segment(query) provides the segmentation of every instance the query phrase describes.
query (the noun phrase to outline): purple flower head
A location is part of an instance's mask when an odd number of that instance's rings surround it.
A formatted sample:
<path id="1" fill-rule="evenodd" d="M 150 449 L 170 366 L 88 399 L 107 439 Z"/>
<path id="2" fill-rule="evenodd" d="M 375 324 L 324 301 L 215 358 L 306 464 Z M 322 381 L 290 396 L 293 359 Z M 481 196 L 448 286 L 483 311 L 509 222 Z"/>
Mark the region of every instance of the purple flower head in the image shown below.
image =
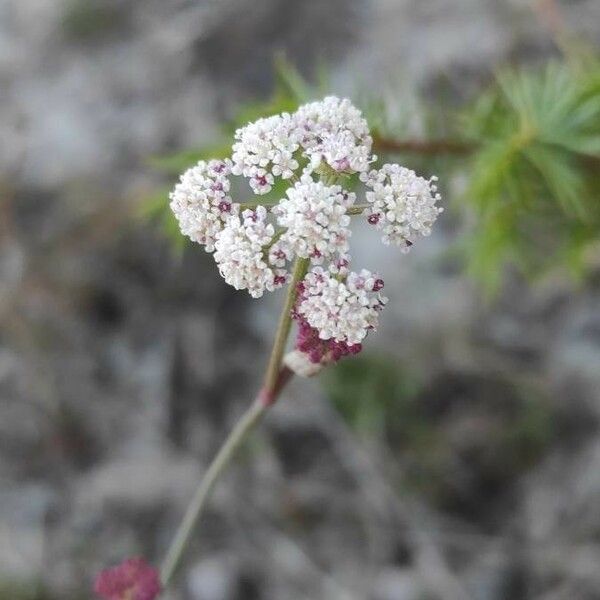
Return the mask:
<path id="1" fill-rule="evenodd" d="M 298 322 L 298 329 L 295 347 L 298 350 L 307 355 L 310 361 L 314 364 L 327 364 L 339 361 L 342 357 L 359 353 L 362 349 L 362 344 L 351 344 L 341 341 L 335 341 L 334 339 L 322 340 L 317 329 L 310 326 L 306 320 L 300 315 L 294 312 L 294 317 Z"/>
<path id="2" fill-rule="evenodd" d="M 94 586 L 94 590 L 97 595 L 105 600 L 154 600 L 159 594 L 161 590 L 160 578 L 157 570 L 149 565 L 141 558 L 130 558 L 116 566 L 105 569 L 97 575 Z"/>

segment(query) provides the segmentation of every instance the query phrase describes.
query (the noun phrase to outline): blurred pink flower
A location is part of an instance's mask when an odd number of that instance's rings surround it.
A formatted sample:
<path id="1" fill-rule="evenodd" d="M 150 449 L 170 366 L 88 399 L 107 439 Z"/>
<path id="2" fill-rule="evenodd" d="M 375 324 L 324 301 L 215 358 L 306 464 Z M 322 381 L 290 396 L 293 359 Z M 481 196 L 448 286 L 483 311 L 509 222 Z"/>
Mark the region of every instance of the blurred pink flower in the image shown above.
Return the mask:
<path id="1" fill-rule="evenodd" d="M 161 591 L 161 586 L 158 571 L 149 565 L 141 558 L 129 558 L 119 565 L 103 570 L 97 575 L 94 586 L 95 593 L 105 600 L 154 600 Z"/>

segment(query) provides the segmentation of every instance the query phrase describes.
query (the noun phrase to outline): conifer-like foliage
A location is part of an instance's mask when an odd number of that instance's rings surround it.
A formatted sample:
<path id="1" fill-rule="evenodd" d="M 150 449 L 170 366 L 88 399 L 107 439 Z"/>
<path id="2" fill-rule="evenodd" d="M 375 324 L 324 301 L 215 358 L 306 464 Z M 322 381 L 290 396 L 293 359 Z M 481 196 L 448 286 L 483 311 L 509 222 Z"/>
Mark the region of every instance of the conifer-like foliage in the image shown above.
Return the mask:
<path id="1" fill-rule="evenodd" d="M 599 196 L 600 152 L 600 71 L 597 64 L 591 68 L 581 69 L 563 64 L 551 64 L 542 71 L 503 71 L 493 88 L 485 92 L 462 116 L 464 134 L 474 145 L 472 156 L 465 168 L 469 184 L 462 200 L 475 209 L 476 218 L 472 245 L 469 252 L 469 262 L 474 272 L 491 286 L 497 285 L 501 264 L 514 261 L 525 272 L 535 275 L 558 265 L 565 265 L 579 275 L 584 271 L 588 253 L 600 238 L 600 200 Z"/>
<path id="2" fill-rule="evenodd" d="M 466 268 L 491 292 L 496 290 L 508 266 L 534 279 L 557 269 L 568 270 L 574 277 L 584 277 L 600 249 L 600 61 L 588 59 L 550 63 L 541 69 L 513 68 L 502 70 L 487 87 L 461 109 L 445 111 L 438 101 L 434 107 L 422 99 L 414 102 L 411 113 L 392 116 L 388 107 L 394 104 L 359 91 L 357 103 L 363 110 L 374 132 L 374 151 L 386 160 L 388 156 L 423 173 L 437 173 L 443 182 L 460 181 L 461 185 L 443 187 L 444 205 L 467 224 L 456 241 Z M 275 66 L 276 80 L 272 96 L 264 101 L 243 105 L 223 128 L 223 140 L 228 139 L 235 129 L 260 116 L 295 110 L 300 104 L 331 92 L 325 76 L 320 75 L 317 84 L 310 86 L 288 62 L 278 59 Z M 229 144 L 218 142 L 212 145 L 152 160 L 153 165 L 171 175 L 178 173 L 201 159 L 229 156 Z M 146 214 L 159 219 L 179 245 L 184 243 L 168 209 L 166 185 L 145 206 Z M 416 121 L 426 133 L 415 138 L 404 124 Z M 260 201 L 267 203 L 276 201 L 284 191 L 276 187 Z M 443 122 L 444 137 L 432 133 L 439 130 Z"/>

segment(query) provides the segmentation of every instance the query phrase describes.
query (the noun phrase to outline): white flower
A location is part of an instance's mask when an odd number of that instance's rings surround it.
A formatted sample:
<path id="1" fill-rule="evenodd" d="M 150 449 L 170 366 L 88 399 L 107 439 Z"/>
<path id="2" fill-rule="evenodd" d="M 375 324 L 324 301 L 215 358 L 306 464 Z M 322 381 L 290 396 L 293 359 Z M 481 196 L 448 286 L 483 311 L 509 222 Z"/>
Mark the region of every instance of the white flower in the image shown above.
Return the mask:
<path id="1" fill-rule="evenodd" d="M 331 96 L 321 101 L 310 103 L 300 107 L 294 115 L 297 125 L 297 130 L 301 133 L 300 142 L 313 168 L 315 169 L 323 159 L 333 170 L 340 172 L 365 172 L 376 157 L 371 155 L 372 141 L 367 123 L 362 114 L 348 99 L 341 99 Z"/>
<path id="2" fill-rule="evenodd" d="M 212 160 L 208 162 L 201 161 L 195 166 L 185 171 L 170 195 L 170 206 L 180 226 L 182 233 L 194 241 L 204 245 L 207 252 L 212 252 L 217 234 L 222 230 L 224 222 L 230 215 L 236 213 L 239 205 L 234 204 L 229 194 L 230 185 L 228 177 L 231 172 L 231 161 Z"/>
<path id="3" fill-rule="evenodd" d="M 369 223 L 383 231 L 383 243 L 399 245 L 405 253 L 412 246 L 417 236 L 428 236 L 431 232 L 431 227 L 443 209 L 436 206 L 436 202 L 441 198 L 434 183 L 438 178 L 434 177 L 428 180 L 416 175 L 414 171 L 395 164 L 386 164 L 381 169 L 361 174 L 361 179 L 371 191 L 367 191 L 366 198 L 370 205 L 367 213 Z"/>
<path id="4" fill-rule="evenodd" d="M 282 269 L 273 269 L 265 260 L 265 253 L 268 253 L 268 246 L 273 240 L 274 230 L 272 225 L 266 222 L 267 216 L 266 209 L 261 206 L 254 210 L 244 210 L 241 217 L 236 213 L 228 219 L 223 229 L 216 237 L 214 257 L 220 272 L 227 283 L 238 289 L 247 289 L 251 296 L 256 297 L 262 296 L 265 290 L 271 291 L 285 284 L 289 278 L 286 271 Z"/>
<path id="5" fill-rule="evenodd" d="M 272 188 L 274 181 L 273 175 L 261 168 L 252 167 L 248 171 L 250 178 L 249 183 L 254 193 L 260 195 L 268 193 Z"/>
<path id="6" fill-rule="evenodd" d="M 292 260 L 294 256 L 292 249 L 288 243 L 284 240 L 280 239 L 273 243 L 269 250 L 268 259 L 269 264 L 275 267 L 281 268 L 285 267 L 287 262 Z"/>
<path id="7" fill-rule="evenodd" d="M 260 119 L 241 128 L 236 131 L 232 157 L 233 165 L 232 172 L 237 175 L 243 175 L 249 179 L 254 193 L 263 194 L 270 190 L 274 180 L 272 176 L 280 176 L 284 179 L 289 179 L 300 165 L 294 158 L 294 153 L 299 147 L 297 128 L 295 120 L 291 115 L 284 113 L 267 118 Z"/>
<path id="8" fill-rule="evenodd" d="M 320 338 L 324 340 L 332 339 L 350 344 L 359 344 L 370 330 L 377 328 L 379 313 L 388 300 L 380 294 L 384 282 L 376 275 L 364 269 L 357 273 L 351 272 L 343 282 L 320 267 L 315 267 L 306 275 L 302 285 L 302 292 L 296 309 L 298 314 L 303 316 L 310 326 L 318 330 Z"/>
<path id="9" fill-rule="evenodd" d="M 348 252 L 348 240 L 351 233 L 349 227 L 351 218 L 346 213 L 348 207 L 354 203 L 356 195 L 344 191 L 339 185 L 327 186 L 320 182 L 314 182 L 310 177 L 304 176 L 295 186 L 287 190 L 287 197 L 282 200 L 273 209 L 278 224 L 286 230 L 280 240 L 298 256 L 304 258 L 311 258 L 312 262 L 319 264 L 324 260 Z"/>
<path id="10" fill-rule="evenodd" d="M 273 164 L 272 169 L 273 176 L 280 176 L 284 179 L 289 179 L 294 175 L 294 171 L 300 167 L 298 161 L 293 158 L 293 154 L 290 152 L 278 152 L 272 160 Z"/>
<path id="11" fill-rule="evenodd" d="M 351 258 L 349 254 L 341 255 L 330 263 L 329 268 L 330 273 L 341 276 L 347 276 L 349 272 L 349 265 L 351 261 Z"/>

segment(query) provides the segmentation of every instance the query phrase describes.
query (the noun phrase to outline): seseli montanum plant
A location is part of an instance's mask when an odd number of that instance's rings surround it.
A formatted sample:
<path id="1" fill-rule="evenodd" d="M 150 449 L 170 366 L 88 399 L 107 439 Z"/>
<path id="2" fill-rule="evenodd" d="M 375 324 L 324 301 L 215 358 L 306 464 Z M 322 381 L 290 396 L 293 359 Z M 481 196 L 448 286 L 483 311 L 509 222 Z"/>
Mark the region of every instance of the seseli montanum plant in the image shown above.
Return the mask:
<path id="1" fill-rule="evenodd" d="M 285 113 L 260 119 L 237 130 L 230 159 L 201 161 L 184 173 L 170 195 L 170 205 L 183 234 L 212 254 L 222 278 L 237 290 L 246 290 L 254 299 L 287 285 L 287 292 L 261 389 L 216 455 L 200 483 L 169 548 L 159 572 L 140 558 L 130 558 L 117 566 L 104 570 L 96 577 L 95 592 L 105 600 L 153 600 L 171 583 L 216 482 L 238 448 L 273 404 L 292 375 L 311 376 L 348 355 L 358 354 L 368 333 L 377 328 L 379 315 L 389 300 L 382 293 L 384 282 L 380 275 L 365 268 L 354 268 L 350 255 L 351 217 L 363 218 L 380 232 L 383 243 L 407 252 L 420 236 L 427 236 L 442 209 L 436 205 L 440 199 L 433 176 L 428 180 L 397 164 L 385 164 L 376 169 L 377 156 L 372 153 L 372 140 L 366 120 L 350 100 L 331 97 L 301 106 L 294 114 Z M 257 198 L 253 202 L 236 202 L 232 197 L 232 178 L 244 177 Z M 260 203 L 261 197 L 270 192 L 278 178 L 289 184 L 284 196 L 275 203 Z M 294 349 L 286 354 L 286 347 L 293 320 L 297 326 Z M 364 199 L 348 189 L 358 179 L 363 183 Z"/>

